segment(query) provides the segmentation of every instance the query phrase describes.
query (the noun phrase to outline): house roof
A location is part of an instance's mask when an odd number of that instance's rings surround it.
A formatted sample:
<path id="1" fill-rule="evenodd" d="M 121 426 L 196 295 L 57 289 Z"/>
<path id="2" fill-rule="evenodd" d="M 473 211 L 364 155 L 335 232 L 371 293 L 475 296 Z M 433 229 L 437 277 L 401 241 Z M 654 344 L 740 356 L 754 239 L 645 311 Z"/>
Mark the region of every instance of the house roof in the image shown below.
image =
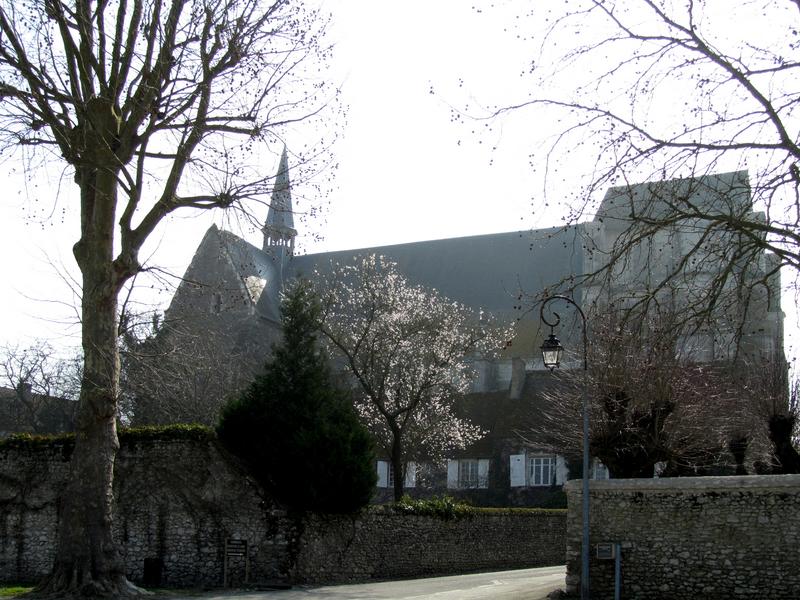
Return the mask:
<path id="1" fill-rule="evenodd" d="M 74 423 L 78 402 L 64 398 L 31 393 L 30 399 L 36 413 L 37 424 L 31 422 L 30 415 L 27 411 L 23 411 L 17 401 L 18 394 L 16 389 L 0 386 L 0 437 L 9 434 L 19 432 L 58 433 L 74 430 Z"/>
<path id="2" fill-rule="evenodd" d="M 470 422 L 484 430 L 487 434 L 464 451 L 462 455 L 472 457 L 493 456 L 497 447 L 505 442 L 517 447 L 527 446 L 546 449 L 537 445 L 537 441 L 530 431 L 542 413 L 550 408 L 556 397 L 552 392 L 562 385 L 561 379 L 547 371 L 526 371 L 525 380 L 519 399 L 510 397 L 508 390 L 469 394 L 458 401 L 457 408 L 459 414 L 466 416 Z"/>

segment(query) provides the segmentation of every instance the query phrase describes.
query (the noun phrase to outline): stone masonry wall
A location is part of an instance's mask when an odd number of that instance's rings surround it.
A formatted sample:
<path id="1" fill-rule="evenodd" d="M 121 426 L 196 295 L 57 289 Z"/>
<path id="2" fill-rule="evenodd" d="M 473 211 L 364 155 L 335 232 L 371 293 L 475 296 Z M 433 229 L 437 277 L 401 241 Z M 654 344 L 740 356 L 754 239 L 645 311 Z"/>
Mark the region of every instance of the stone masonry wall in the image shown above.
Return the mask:
<path id="1" fill-rule="evenodd" d="M 313 583 L 358 581 L 412 577 L 480 571 L 513 569 L 564 564 L 565 511 L 507 511 L 487 512 L 449 520 L 432 517 L 397 514 L 385 507 L 377 507 L 358 517 L 313 516 L 306 519 L 298 547 L 293 572 L 295 580 Z"/>
<path id="2" fill-rule="evenodd" d="M 157 580 L 164 585 L 221 585 L 223 578 L 224 544 L 226 539 L 245 539 L 249 541 L 251 578 L 261 580 L 285 577 L 288 568 L 282 511 L 277 510 L 259 489 L 216 442 L 181 441 L 149 441 L 121 447 L 115 466 L 115 535 L 122 549 L 128 577 L 134 581 Z M 0 451 L 0 581 L 35 581 L 48 572 L 54 561 L 58 494 L 68 473 L 68 454 L 61 445 Z M 233 583 L 244 578 L 244 560 L 234 559 L 230 565 L 230 576 Z M 147 562 L 151 573 L 144 573 Z"/>
<path id="3" fill-rule="evenodd" d="M 147 585 L 180 586 L 222 586 L 226 539 L 247 540 L 250 582 L 289 581 L 296 583 L 324 583 L 564 564 L 565 511 L 488 513 L 447 521 L 436 518 L 396 514 L 386 507 L 373 507 L 358 516 L 321 516 L 293 517 L 279 509 L 215 441 L 144 441 L 121 447 L 115 467 L 115 534 L 123 552 L 129 579 Z M 34 448 L 0 449 L 0 582 L 36 581 L 48 572 L 54 561 L 58 494 L 68 474 L 68 448 L 58 444 Z M 244 557 L 229 557 L 229 582 L 242 583 L 246 567 Z"/>
<path id="4" fill-rule="evenodd" d="M 622 598 L 686 600 L 701 598 L 709 600 L 765 598 L 776 600 L 800 599 L 800 475 L 753 476 L 593 481 L 590 488 L 590 582 L 593 599 L 601 600 L 614 598 L 614 560 L 597 560 L 595 549 L 598 542 L 620 543 L 621 547 L 621 594 Z M 568 497 L 567 576 L 568 591 L 576 592 L 580 584 L 581 509 L 581 481 L 570 481 L 566 487 Z"/>

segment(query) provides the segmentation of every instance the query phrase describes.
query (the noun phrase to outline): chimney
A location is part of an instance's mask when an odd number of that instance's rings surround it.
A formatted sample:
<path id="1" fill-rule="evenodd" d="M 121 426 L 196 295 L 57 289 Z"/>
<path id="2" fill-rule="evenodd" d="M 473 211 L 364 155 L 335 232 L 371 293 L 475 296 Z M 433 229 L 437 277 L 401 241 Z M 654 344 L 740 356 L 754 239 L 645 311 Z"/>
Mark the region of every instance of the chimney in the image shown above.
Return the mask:
<path id="1" fill-rule="evenodd" d="M 512 374 L 509 394 L 509 398 L 513 400 L 520 400 L 525 381 L 525 361 L 519 357 L 514 357 L 512 360 Z"/>
<path id="2" fill-rule="evenodd" d="M 17 392 L 19 399 L 25 403 L 29 403 L 32 402 L 32 385 L 26 381 L 21 381 L 17 386 Z"/>

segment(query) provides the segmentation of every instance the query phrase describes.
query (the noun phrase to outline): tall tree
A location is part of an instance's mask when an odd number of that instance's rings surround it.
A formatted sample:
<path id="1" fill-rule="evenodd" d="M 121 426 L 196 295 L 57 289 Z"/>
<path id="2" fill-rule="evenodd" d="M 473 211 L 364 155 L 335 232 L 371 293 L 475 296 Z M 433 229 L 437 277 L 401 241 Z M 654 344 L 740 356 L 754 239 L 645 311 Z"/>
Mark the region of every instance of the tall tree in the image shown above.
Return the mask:
<path id="1" fill-rule="evenodd" d="M 528 94 L 493 110 L 495 118 L 523 111 L 558 124 L 548 145 L 539 146 L 547 159 L 544 196 L 564 195 L 561 180 L 571 181 L 576 191 L 567 197 L 568 222 L 574 223 L 594 213 L 599 194 L 609 187 L 644 181 L 683 180 L 670 188 L 654 186 L 648 204 L 623 203 L 625 221 L 614 245 L 587 278 L 611 278 L 627 266 L 631 251 L 657 229 L 697 233 L 691 244 L 674 244 L 678 259 L 655 287 L 662 288 L 683 277 L 688 269 L 707 260 L 715 262 L 719 275 L 706 285 L 698 287 L 690 301 L 700 315 L 720 302 L 720 292 L 735 290 L 740 302 L 754 291 L 767 289 L 781 265 L 790 267 L 795 278 L 800 264 L 800 151 L 797 122 L 800 99 L 798 83 L 800 7 L 795 0 L 721 2 L 714 0 L 580 0 L 568 3 L 539 3 L 514 26 L 538 48 L 530 63 Z M 774 255 L 758 277 L 741 277 L 743 269 L 760 261 L 765 249 Z M 706 175 L 747 169 L 750 178 L 729 178 L 726 190 Z M 586 170 L 575 169 L 578 157 L 585 157 Z M 757 211 L 750 211 L 749 195 Z"/>
<path id="2" fill-rule="evenodd" d="M 242 395 L 225 406 L 217 431 L 223 443 L 247 461 L 256 477 L 276 498 L 295 510 L 340 513 L 354 512 L 368 503 L 373 493 L 377 477 L 371 435 L 357 417 L 348 390 L 336 386 L 317 341 L 320 306 L 308 283 L 300 279 L 287 292 L 282 303 L 283 343 L 277 346 L 264 371 Z"/>
<path id="3" fill-rule="evenodd" d="M 319 77 L 303 79 L 302 64 L 308 59 L 325 58 L 327 51 L 320 39 L 325 21 L 293 0 L 51 0 L 23 3 L 4 0 L 0 5 L 0 128 L 4 149 L 41 149 L 68 166 L 80 195 L 80 234 L 72 250 L 81 274 L 81 307 L 83 370 L 75 448 L 71 461 L 69 482 L 62 496 L 55 567 L 40 589 L 61 597 L 76 594 L 116 597 L 138 593 L 127 581 L 112 531 L 112 475 L 117 446 L 119 359 L 117 340 L 117 298 L 122 285 L 143 269 L 139 251 L 167 216 L 179 209 L 228 208 L 267 194 L 272 183 L 255 166 L 260 147 L 277 135 L 279 127 L 315 115 L 328 98 Z"/>
<path id="4" fill-rule="evenodd" d="M 492 358 L 510 337 L 510 332 L 493 323 L 490 319 L 440 295 L 436 291 L 408 283 L 394 263 L 371 254 L 348 265 L 333 265 L 331 272 L 314 274 L 315 289 L 322 299 L 322 331 L 329 341 L 334 355 L 341 359 L 354 384 L 358 411 L 390 461 L 394 472 L 394 497 L 402 497 L 407 463 L 414 460 L 442 458 L 449 450 L 463 448 L 483 435 L 478 428 L 454 412 L 454 401 L 467 391 L 474 373 L 469 358 Z"/>

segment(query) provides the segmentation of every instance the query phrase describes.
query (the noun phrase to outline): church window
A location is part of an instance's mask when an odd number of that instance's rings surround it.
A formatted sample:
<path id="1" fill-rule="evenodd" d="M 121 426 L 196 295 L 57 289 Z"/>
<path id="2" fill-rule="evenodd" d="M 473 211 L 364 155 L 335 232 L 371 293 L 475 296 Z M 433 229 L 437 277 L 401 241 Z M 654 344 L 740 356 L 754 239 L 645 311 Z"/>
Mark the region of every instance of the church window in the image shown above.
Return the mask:
<path id="1" fill-rule="evenodd" d="M 257 303 L 266 285 L 266 279 L 256 276 L 247 276 L 245 279 L 245 286 L 253 303 Z"/>

